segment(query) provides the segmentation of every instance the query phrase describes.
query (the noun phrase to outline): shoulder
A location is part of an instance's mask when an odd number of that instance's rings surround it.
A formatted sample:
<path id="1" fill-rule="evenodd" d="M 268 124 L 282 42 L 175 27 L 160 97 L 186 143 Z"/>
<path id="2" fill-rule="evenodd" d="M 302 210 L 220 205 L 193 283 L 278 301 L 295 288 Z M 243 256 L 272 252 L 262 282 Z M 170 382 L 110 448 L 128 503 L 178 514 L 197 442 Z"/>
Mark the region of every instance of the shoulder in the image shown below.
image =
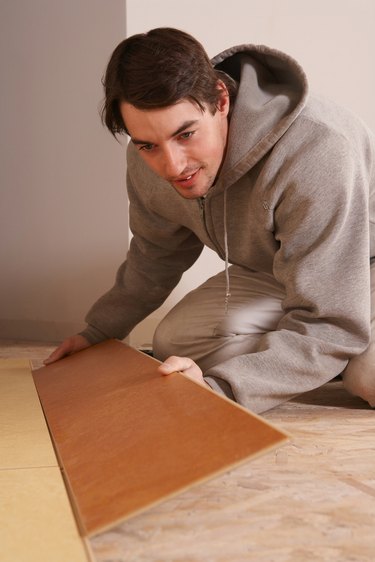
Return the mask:
<path id="1" fill-rule="evenodd" d="M 358 156 L 366 156 L 367 151 L 373 152 L 374 144 L 373 138 L 368 128 L 358 116 L 346 108 L 325 97 L 316 95 L 311 95 L 304 109 L 296 120 L 295 125 L 295 130 L 306 131 L 306 136 L 318 141 L 330 152 L 336 152 L 344 150 L 348 153 L 354 153 Z"/>
<path id="2" fill-rule="evenodd" d="M 375 148 L 373 135 L 360 119 L 349 111 L 326 99 L 312 95 L 304 109 L 275 146 L 272 155 L 283 169 L 289 168 L 298 173 L 305 173 L 309 171 L 319 177 L 323 174 L 335 175 L 337 173 L 340 177 L 342 172 L 355 169 L 360 170 L 364 176 L 369 175 L 374 165 Z"/>

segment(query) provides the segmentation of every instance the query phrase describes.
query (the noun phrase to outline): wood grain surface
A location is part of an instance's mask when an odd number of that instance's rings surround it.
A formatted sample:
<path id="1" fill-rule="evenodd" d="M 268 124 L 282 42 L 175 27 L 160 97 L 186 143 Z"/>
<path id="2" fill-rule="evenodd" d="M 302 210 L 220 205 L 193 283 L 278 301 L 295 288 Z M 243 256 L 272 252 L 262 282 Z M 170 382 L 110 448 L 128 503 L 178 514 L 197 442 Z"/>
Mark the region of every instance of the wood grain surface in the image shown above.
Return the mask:
<path id="1" fill-rule="evenodd" d="M 97 345 L 34 372 L 34 379 L 83 533 L 91 535 L 108 528 L 169 497 L 285 442 L 288 436 L 266 421 L 177 372 L 165 378 L 157 373 L 157 361 L 119 342 L 112 340 Z"/>

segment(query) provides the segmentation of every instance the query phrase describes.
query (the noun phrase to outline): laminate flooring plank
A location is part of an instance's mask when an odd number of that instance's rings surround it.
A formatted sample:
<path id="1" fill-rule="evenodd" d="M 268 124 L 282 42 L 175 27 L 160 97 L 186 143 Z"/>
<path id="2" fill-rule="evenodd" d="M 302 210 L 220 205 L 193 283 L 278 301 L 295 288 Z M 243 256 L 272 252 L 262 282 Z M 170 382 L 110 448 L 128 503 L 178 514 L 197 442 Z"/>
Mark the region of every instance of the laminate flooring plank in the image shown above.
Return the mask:
<path id="1" fill-rule="evenodd" d="M 285 442 L 288 436 L 272 425 L 229 400 L 177 373 L 164 377 L 157 373 L 157 361 L 119 342 L 112 340 L 97 345 L 34 372 L 34 379 L 71 495 L 84 534 L 93 535 L 116 524 L 162 500 L 220 473 Z"/>
<path id="2" fill-rule="evenodd" d="M 0 469 L 11 468 L 19 468 L 45 466 L 58 466 L 56 458 L 31 373 L 29 360 L 1 359 L 0 364 Z"/>

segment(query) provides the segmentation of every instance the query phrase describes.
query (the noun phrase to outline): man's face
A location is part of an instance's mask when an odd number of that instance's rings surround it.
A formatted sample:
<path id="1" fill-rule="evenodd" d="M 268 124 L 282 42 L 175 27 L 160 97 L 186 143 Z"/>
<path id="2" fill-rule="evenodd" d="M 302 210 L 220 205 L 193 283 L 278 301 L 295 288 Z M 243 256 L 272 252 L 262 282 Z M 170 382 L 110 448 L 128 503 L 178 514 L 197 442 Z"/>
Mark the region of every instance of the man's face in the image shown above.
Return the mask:
<path id="1" fill-rule="evenodd" d="M 164 108 L 148 110 L 141 110 L 126 102 L 121 103 L 120 108 L 123 119 L 132 140 L 145 162 L 155 173 L 169 182 L 180 195 L 188 199 L 198 198 L 205 195 L 213 184 L 218 173 L 224 158 L 228 131 L 228 123 L 229 97 L 224 90 L 216 113 L 213 116 L 208 107 L 203 113 L 199 107 L 187 100 L 183 100 L 174 105 Z"/>

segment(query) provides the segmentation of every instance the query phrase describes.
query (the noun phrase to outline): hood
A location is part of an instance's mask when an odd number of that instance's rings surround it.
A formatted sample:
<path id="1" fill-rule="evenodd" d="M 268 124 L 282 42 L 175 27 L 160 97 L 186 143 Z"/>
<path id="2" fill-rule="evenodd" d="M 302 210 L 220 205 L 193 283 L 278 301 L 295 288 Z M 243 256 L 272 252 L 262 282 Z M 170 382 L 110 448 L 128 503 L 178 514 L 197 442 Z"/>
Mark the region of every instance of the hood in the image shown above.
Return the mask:
<path id="1" fill-rule="evenodd" d="M 220 186 L 219 190 L 224 189 L 234 182 L 251 168 L 269 151 L 292 124 L 304 107 L 308 90 L 307 80 L 304 72 L 298 63 L 291 57 L 281 52 L 262 45 L 239 45 L 226 50 L 212 59 L 215 68 L 231 76 L 238 84 L 238 92 L 232 110 L 228 139 L 227 151 L 218 182 Z"/>

